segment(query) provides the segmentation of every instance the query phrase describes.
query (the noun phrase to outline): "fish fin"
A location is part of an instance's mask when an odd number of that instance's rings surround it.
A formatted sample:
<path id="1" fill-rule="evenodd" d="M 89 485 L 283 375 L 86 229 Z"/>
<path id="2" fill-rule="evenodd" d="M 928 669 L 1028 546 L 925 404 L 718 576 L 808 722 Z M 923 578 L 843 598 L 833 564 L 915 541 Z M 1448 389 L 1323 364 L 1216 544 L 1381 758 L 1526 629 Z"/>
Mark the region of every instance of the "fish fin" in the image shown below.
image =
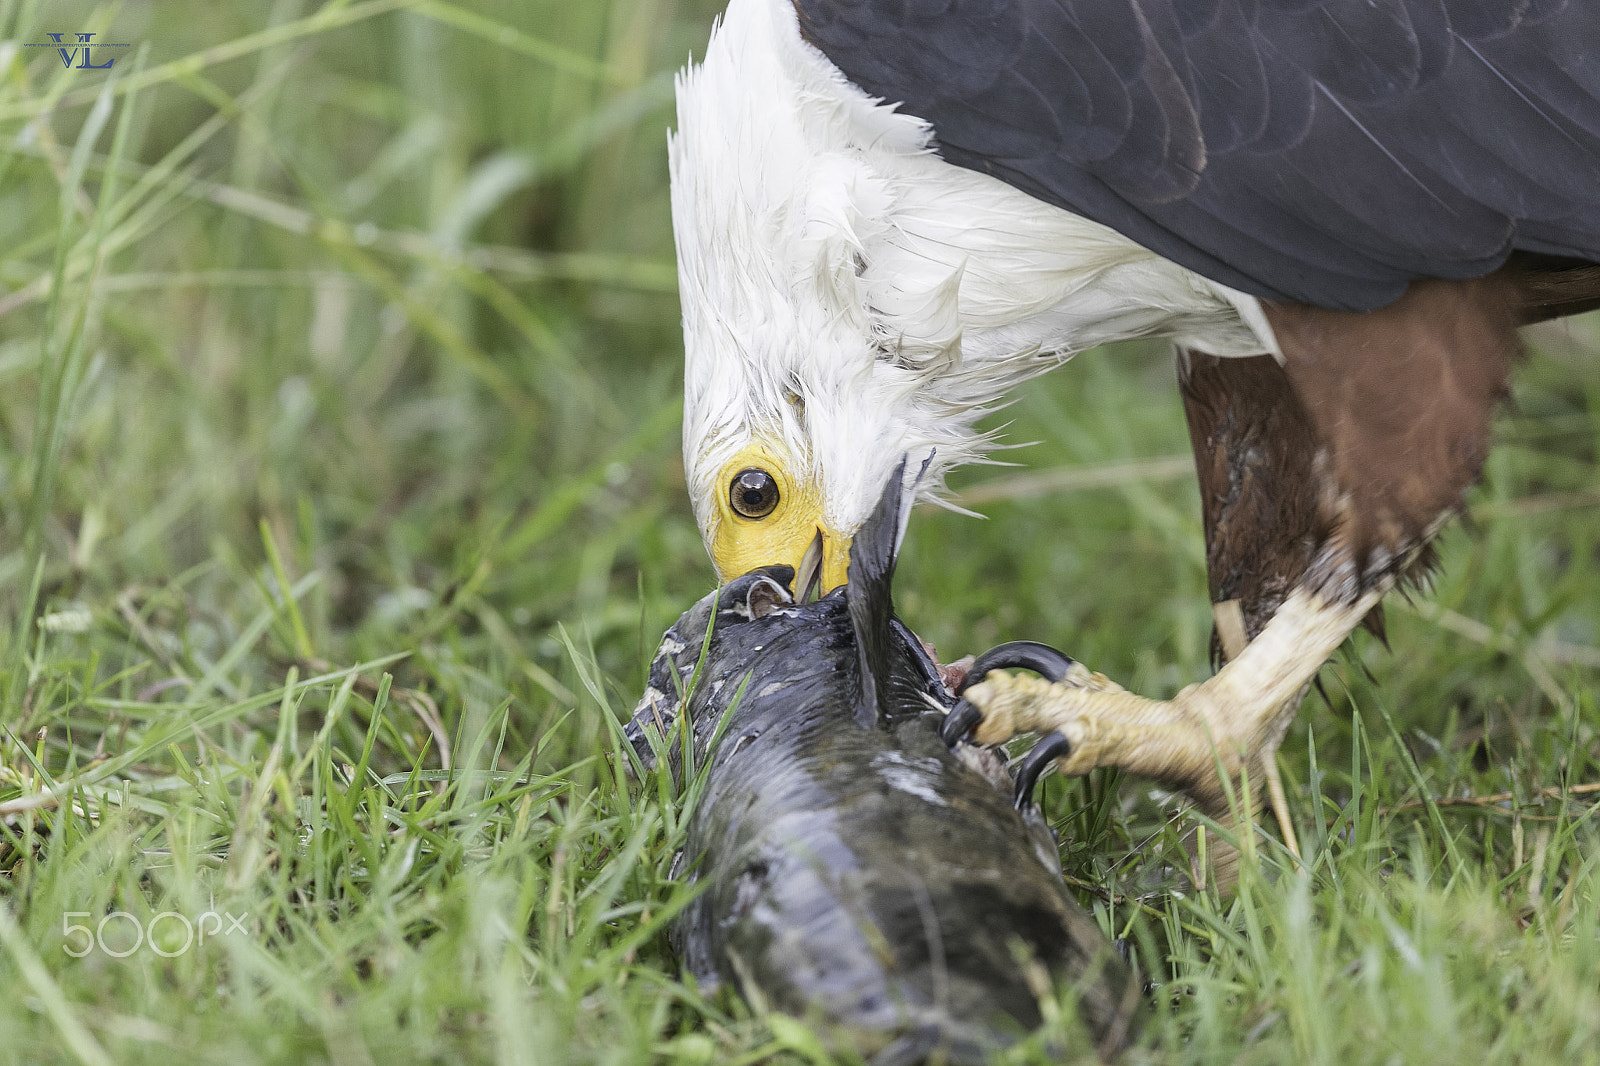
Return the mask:
<path id="1" fill-rule="evenodd" d="M 906 483 L 906 457 L 897 464 L 871 514 L 852 539 L 846 593 L 848 608 L 856 641 L 862 688 L 856 718 L 863 728 L 877 728 L 886 699 L 893 610 L 891 587 L 899 545 L 906 529 L 911 499 L 934 457 L 930 454 L 909 487 Z"/>

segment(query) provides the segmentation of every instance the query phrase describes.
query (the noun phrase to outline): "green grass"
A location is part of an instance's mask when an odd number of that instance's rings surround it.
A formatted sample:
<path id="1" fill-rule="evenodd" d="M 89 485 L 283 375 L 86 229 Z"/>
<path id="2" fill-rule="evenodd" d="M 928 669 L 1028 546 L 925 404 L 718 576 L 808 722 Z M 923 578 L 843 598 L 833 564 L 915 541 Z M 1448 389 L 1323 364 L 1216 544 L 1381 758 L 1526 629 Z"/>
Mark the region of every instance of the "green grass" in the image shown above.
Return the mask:
<path id="1" fill-rule="evenodd" d="M 529 0 L 86 4 L 0 0 L 0 41 L 89 28 L 130 44 L 110 72 L 65 71 L 51 49 L 0 47 L 0 854 L 0 1062 L 806 1062 L 820 1055 L 807 1032 L 686 984 L 662 933 L 686 893 L 667 876 L 683 810 L 667 783 L 624 778 L 609 725 L 632 703 L 657 634 L 713 580 L 686 505 L 677 450 L 679 350 L 663 153 L 672 69 L 703 43 L 716 5 L 700 0 Z M 1391 651 L 1364 637 L 1325 673 L 1282 753 L 1307 865 L 1300 870 L 1264 835 L 1234 900 L 1185 892 L 1159 798 L 1134 781 L 1047 782 L 1067 870 L 1108 932 L 1131 934 L 1160 988 L 1137 1062 L 1600 1062 L 1600 843 L 1587 784 L 1600 781 L 1594 677 L 1600 666 L 1600 381 L 1594 318 L 1540 331 L 1467 527 L 1446 534 L 1442 574 L 1430 595 L 1391 609 Z M 1166 694 L 1205 674 L 1209 626 L 1196 495 L 1179 462 L 1187 443 L 1168 355 L 1156 345 L 1083 356 L 1007 412 L 1030 467 L 1096 471 L 1094 486 L 1026 496 L 1011 470 L 970 476 L 991 522 L 928 511 L 914 522 L 897 588 L 901 613 L 950 657 L 1010 638 L 1046 639 L 1141 691 Z M 185 946 L 185 925 L 209 911 L 243 918 L 238 928 Z M 116 911 L 92 953 L 71 927 Z M 135 951 L 131 931 L 170 911 Z"/>

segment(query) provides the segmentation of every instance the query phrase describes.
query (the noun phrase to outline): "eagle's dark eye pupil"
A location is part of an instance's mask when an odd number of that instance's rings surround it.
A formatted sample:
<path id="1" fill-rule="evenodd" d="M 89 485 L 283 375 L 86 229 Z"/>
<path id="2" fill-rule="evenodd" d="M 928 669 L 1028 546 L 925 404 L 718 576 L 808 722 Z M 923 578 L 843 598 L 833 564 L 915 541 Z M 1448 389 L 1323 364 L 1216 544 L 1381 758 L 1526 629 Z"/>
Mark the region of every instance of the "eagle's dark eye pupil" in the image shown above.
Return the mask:
<path id="1" fill-rule="evenodd" d="M 779 492 L 776 482 L 769 473 L 758 468 L 748 468 L 736 474 L 730 487 L 730 503 L 736 512 L 745 517 L 755 519 L 764 518 L 774 510 L 779 501 Z"/>

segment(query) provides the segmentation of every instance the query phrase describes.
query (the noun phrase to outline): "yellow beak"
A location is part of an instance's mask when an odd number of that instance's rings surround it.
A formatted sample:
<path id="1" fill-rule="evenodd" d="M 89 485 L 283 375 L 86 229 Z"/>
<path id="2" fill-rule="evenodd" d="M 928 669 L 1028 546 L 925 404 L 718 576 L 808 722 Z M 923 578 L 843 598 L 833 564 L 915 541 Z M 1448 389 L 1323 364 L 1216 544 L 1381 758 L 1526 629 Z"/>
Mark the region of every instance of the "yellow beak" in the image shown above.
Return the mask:
<path id="1" fill-rule="evenodd" d="M 711 554 L 720 579 L 726 581 L 759 567 L 777 565 L 789 566 L 795 571 L 794 592 L 798 598 L 805 598 L 814 586 L 819 594 L 825 594 L 847 582 L 850 538 L 838 536 L 822 524 L 796 530 L 764 529 L 738 523 L 724 523 L 717 536 Z"/>

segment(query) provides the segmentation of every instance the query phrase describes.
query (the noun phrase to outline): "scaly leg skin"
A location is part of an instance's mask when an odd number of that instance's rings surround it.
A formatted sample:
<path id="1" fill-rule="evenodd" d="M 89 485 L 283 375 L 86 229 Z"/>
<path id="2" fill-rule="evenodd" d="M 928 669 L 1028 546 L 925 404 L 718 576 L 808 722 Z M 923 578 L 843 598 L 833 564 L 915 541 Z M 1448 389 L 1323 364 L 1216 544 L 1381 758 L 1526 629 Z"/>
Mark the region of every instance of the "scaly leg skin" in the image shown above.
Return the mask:
<path id="1" fill-rule="evenodd" d="M 1080 776 L 1097 767 L 1115 767 L 1183 789 L 1206 813 L 1226 826 L 1236 824 L 1228 799 L 1230 788 L 1242 803 L 1244 819 L 1252 819 L 1258 807 L 1258 788 L 1275 774 L 1275 754 L 1303 692 L 1323 664 L 1393 584 L 1386 579 L 1348 603 L 1330 602 L 1301 588 L 1291 594 L 1259 634 L 1209 680 L 1184 688 L 1172 700 L 1155 701 L 1130 693 L 1079 666 L 1060 682 L 1024 675 L 992 673 L 963 692 L 963 700 L 980 714 L 973 736 L 981 744 L 998 744 L 1021 732 L 1062 733 L 1071 749 L 1056 762 L 1061 773 Z M 1213 868 L 1214 881 L 1222 888 L 1232 879 L 1232 856 L 1218 856 Z M 1242 774 L 1248 778 L 1251 795 L 1238 794 Z M 1219 763 L 1231 782 L 1218 774 Z M 959 704 L 951 717 L 963 714 Z"/>
<path id="2" fill-rule="evenodd" d="M 1274 742 L 1263 748 L 1260 759 L 1264 773 L 1269 802 L 1275 815 L 1285 847 L 1297 861 L 1302 858 L 1277 765 L 1276 756 L 1280 743 Z M 1212 604 L 1215 629 L 1224 662 L 1237 658 L 1248 644 L 1246 626 L 1240 601 L 1235 599 Z M 1302 701 L 1307 689 L 1303 688 L 1278 714 L 1286 727 L 1292 719 L 1294 710 Z"/>

